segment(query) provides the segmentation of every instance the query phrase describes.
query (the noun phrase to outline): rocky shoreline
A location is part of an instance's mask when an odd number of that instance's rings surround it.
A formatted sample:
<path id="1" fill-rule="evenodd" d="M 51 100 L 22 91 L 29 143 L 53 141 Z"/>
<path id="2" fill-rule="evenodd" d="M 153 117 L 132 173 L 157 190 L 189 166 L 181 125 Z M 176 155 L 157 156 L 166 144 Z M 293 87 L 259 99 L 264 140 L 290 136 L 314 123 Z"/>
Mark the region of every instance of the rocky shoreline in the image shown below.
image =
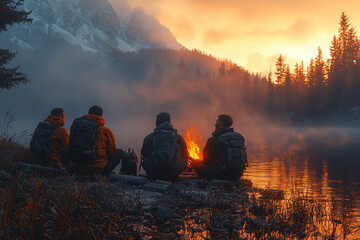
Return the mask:
<path id="1" fill-rule="evenodd" d="M 80 176 L 68 175 L 64 169 L 56 170 L 31 164 L 19 163 L 14 172 L 0 171 L 1 197 L 0 239 L 22 238 L 37 239 L 170 239 L 287 239 L 330 239 L 341 233 L 332 230 L 347 226 L 347 235 L 359 230 L 341 219 L 341 209 L 331 208 L 331 215 L 327 214 L 330 207 L 323 202 L 297 192 L 291 196 L 285 197 L 284 192 L 268 188 L 264 189 L 253 187 L 250 180 L 242 179 L 237 181 L 209 180 L 198 179 L 193 173 L 185 173 L 173 182 L 158 180 L 150 180 L 143 176 L 133 176 L 113 174 L 108 177 L 98 176 Z M 319 228 L 328 224 L 328 229 Z"/>

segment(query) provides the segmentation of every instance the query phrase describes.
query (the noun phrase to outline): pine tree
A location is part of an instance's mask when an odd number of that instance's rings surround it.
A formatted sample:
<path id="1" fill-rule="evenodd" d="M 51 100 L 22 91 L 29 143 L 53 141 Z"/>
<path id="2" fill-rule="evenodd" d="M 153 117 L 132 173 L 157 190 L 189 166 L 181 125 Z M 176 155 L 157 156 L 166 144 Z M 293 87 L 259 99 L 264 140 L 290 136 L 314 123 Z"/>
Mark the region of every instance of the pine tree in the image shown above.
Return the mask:
<path id="1" fill-rule="evenodd" d="M 276 65 L 276 70 L 275 74 L 277 78 L 276 79 L 277 88 L 279 97 L 279 106 L 281 109 L 282 105 L 282 87 L 285 77 L 285 68 L 284 59 L 282 55 L 281 54 L 277 60 Z"/>
<path id="2" fill-rule="evenodd" d="M 320 113 L 320 111 L 324 109 L 325 96 L 326 76 L 326 67 L 327 69 L 325 62 L 323 58 L 322 51 L 320 47 L 318 47 L 318 53 L 315 59 L 314 68 L 314 80 L 315 88 L 309 90 L 312 91 L 312 97 L 314 102 L 313 106 L 317 109 L 316 114 Z"/>
<path id="3" fill-rule="evenodd" d="M 310 63 L 307 69 L 307 86 L 308 84 L 307 93 L 307 100 L 308 100 L 306 109 L 307 109 L 308 114 L 312 115 L 314 114 L 315 106 L 314 108 L 315 102 L 315 89 L 316 85 L 315 80 L 315 62 L 313 58 L 311 60 L 310 58 Z"/>
<path id="4" fill-rule="evenodd" d="M 182 71 L 185 71 L 186 70 L 186 66 L 183 58 L 182 56 L 178 64 L 178 69 Z"/>
<path id="5" fill-rule="evenodd" d="M 335 86 L 337 82 L 337 78 L 339 74 L 341 71 L 340 69 L 341 65 L 341 50 L 340 43 L 336 36 L 334 36 L 331 44 L 330 51 L 330 63 L 329 72 L 330 76 L 328 77 L 330 78 L 329 85 L 331 87 Z"/>
<path id="6" fill-rule="evenodd" d="M 339 37 L 334 36 L 330 50 L 331 59 L 330 63 L 328 84 L 329 86 L 329 93 L 331 100 L 331 107 L 336 108 L 340 111 L 344 111 L 352 106 L 352 96 L 356 94 L 354 91 L 354 86 L 358 83 L 354 83 L 356 76 L 354 75 L 357 62 L 360 60 L 359 53 L 360 46 L 358 38 L 354 29 L 350 24 L 348 18 L 344 12 L 340 18 Z"/>
<path id="7" fill-rule="evenodd" d="M 301 88 L 305 87 L 306 83 L 305 81 L 306 79 L 306 75 L 304 69 L 304 65 L 303 60 L 300 65 L 297 63 L 295 64 L 294 75 L 294 84 L 296 87 L 297 88 Z"/>
<path id="8" fill-rule="evenodd" d="M 9 89 L 17 86 L 22 83 L 23 84 L 28 82 L 26 75 L 18 71 L 20 66 L 9 68 L 5 66 L 15 57 L 15 54 L 5 49 L 0 49 L 0 89 Z M 0 0 L 0 33 L 7 30 L 8 26 L 10 26 L 16 23 L 25 22 L 29 22 L 32 20 L 27 17 L 31 13 L 19 9 L 23 4 L 23 0 Z"/>
<path id="9" fill-rule="evenodd" d="M 288 111 L 292 111 L 292 78 L 289 65 L 286 65 L 285 71 L 284 88 L 284 101 L 285 111 L 290 112 Z"/>
<path id="10" fill-rule="evenodd" d="M 274 100 L 275 96 L 274 91 L 274 85 L 272 81 L 272 72 L 270 71 L 268 75 L 267 81 L 267 85 L 266 102 L 266 110 L 268 113 L 272 113 L 274 109 L 275 102 Z"/>
<path id="11" fill-rule="evenodd" d="M 302 60 L 301 64 L 297 64 L 295 65 L 294 76 L 294 86 L 296 90 L 294 91 L 295 95 L 294 98 L 297 100 L 292 104 L 294 104 L 297 111 L 298 113 L 303 112 L 307 105 L 307 100 L 308 102 L 306 91 L 307 93 L 306 78 L 306 72 L 304 68 L 304 64 Z"/>
<path id="12" fill-rule="evenodd" d="M 197 66 L 196 71 L 196 76 L 199 80 L 202 76 L 199 66 Z"/>
<path id="13" fill-rule="evenodd" d="M 308 79 L 307 83 L 309 88 L 314 88 L 315 86 L 315 65 L 313 57 L 311 60 L 310 58 L 310 63 L 307 69 L 307 81 Z"/>
<path id="14" fill-rule="evenodd" d="M 219 74 L 219 77 L 224 77 L 226 73 L 225 63 L 226 62 L 222 61 L 220 66 L 218 70 Z"/>
<path id="15" fill-rule="evenodd" d="M 276 84 L 278 85 L 282 85 L 284 81 L 285 77 L 285 68 L 284 59 L 282 55 L 281 54 L 277 60 L 276 65 L 276 70 L 275 74 L 277 78 L 276 79 Z"/>
<path id="16" fill-rule="evenodd" d="M 314 84 L 317 89 L 322 88 L 324 88 L 326 81 L 326 67 L 325 62 L 323 58 L 322 51 L 320 47 L 318 47 L 318 53 L 315 59 L 314 68 Z"/>

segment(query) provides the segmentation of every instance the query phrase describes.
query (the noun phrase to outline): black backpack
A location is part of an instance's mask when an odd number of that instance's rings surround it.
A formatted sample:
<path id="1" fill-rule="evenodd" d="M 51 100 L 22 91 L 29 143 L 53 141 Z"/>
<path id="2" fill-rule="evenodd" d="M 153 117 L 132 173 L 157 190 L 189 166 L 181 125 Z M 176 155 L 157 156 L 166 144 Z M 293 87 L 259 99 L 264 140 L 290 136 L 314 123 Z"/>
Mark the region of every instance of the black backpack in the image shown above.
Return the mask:
<path id="1" fill-rule="evenodd" d="M 97 133 L 99 128 L 99 124 L 95 121 L 91 119 L 85 117 L 81 117 L 74 120 L 70 130 L 70 135 L 68 147 L 68 151 L 67 149 L 69 159 L 74 163 L 83 164 L 91 162 L 95 160 L 97 155 L 97 150 L 95 145 L 97 137 Z"/>
<path id="2" fill-rule="evenodd" d="M 244 145 L 244 141 L 245 141 L 242 135 L 238 133 L 234 132 L 227 132 L 229 133 L 225 133 L 218 137 L 218 140 L 223 144 L 225 151 L 225 157 L 226 163 L 228 168 L 234 168 L 245 169 L 247 165 L 247 156 L 246 149 Z"/>
<path id="3" fill-rule="evenodd" d="M 161 124 L 155 128 L 154 133 L 153 141 L 154 149 L 152 153 L 149 157 L 145 158 L 143 162 L 143 166 L 148 176 L 158 178 L 173 178 L 179 172 L 180 164 L 180 147 L 177 141 L 177 137 L 178 138 L 176 129 L 173 128 L 170 123 L 166 122 Z"/>
<path id="4" fill-rule="evenodd" d="M 30 144 L 30 150 L 36 157 L 40 157 L 41 158 L 45 157 L 51 152 L 50 145 L 50 138 L 52 134 L 55 129 L 61 126 L 62 125 L 57 124 L 53 125 L 48 122 L 43 121 L 38 124 L 33 134 Z"/>
<path id="5" fill-rule="evenodd" d="M 120 174 L 128 175 L 132 175 L 136 176 L 137 175 L 138 159 L 138 158 L 134 151 L 129 148 L 127 152 L 126 151 L 122 159 L 121 164 Z"/>

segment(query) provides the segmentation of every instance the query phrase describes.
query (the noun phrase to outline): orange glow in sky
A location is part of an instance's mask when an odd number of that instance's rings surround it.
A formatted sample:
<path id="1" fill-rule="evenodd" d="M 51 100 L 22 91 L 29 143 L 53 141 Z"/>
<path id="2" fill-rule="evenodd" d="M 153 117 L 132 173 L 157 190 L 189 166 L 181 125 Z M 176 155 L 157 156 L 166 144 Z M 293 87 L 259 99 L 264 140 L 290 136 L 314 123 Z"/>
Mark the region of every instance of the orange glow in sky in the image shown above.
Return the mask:
<path id="1" fill-rule="evenodd" d="M 360 1 L 356 0 L 254 0 L 221 0 L 127 0 L 131 7 L 141 7 L 149 14 L 154 16 L 171 31 L 180 43 L 187 48 L 191 49 L 195 48 L 210 54 L 216 57 L 229 59 L 251 71 L 267 73 L 270 68 L 274 69 L 274 64 L 279 54 L 284 54 L 286 63 L 293 67 L 296 62 L 303 60 L 306 64 L 316 55 L 318 46 L 322 47 L 324 58 L 329 57 L 329 48 L 333 36 L 338 34 L 339 21 L 341 13 L 345 11 L 354 29 L 360 31 L 360 16 L 358 12 Z M 124 0 L 110 0 L 114 2 Z"/>

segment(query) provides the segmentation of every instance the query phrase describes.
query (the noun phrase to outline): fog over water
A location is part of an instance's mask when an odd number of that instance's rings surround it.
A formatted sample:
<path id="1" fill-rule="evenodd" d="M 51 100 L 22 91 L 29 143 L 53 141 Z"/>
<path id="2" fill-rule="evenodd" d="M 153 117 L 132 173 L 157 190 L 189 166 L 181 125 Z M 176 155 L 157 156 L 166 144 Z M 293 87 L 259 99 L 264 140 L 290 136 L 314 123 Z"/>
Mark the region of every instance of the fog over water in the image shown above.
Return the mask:
<path id="1" fill-rule="evenodd" d="M 258 135 L 262 140 L 266 142 L 267 147 L 263 148 L 264 145 L 256 146 L 248 148 L 249 166 L 243 177 L 251 180 L 256 187 L 264 188 L 269 185 L 273 188 L 286 191 L 289 194 L 293 188 L 302 189 L 309 195 L 316 196 L 317 198 L 330 199 L 332 203 L 342 204 L 354 210 L 356 215 L 360 217 L 360 144 L 360 129 L 356 128 L 331 128 L 264 128 L 260 130 L 263 134 Z M 255 135 L 251 135 L 251 129 L 249 132 L 252 137 L 248 138 L 248 144 L 251 146 L 250 142 Z"/>

